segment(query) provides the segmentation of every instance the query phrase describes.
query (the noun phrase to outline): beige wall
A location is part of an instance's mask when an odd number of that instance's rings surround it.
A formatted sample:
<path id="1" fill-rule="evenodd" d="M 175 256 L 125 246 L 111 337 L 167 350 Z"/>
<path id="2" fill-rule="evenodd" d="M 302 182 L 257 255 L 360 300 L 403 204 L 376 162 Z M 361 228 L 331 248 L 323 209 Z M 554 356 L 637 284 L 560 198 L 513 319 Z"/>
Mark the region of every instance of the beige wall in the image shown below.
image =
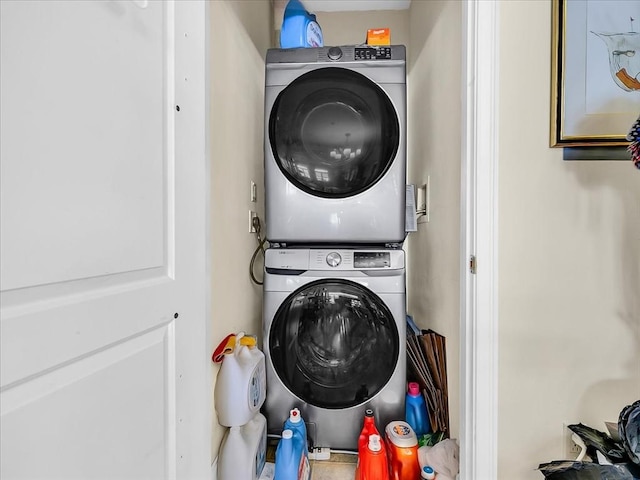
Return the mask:
<path id="1" fill-rule="evenodd" d="M 421 186 L 430 176 L 430 222 L 418 225 L 418 232 L 410 234 L 405 245 L 408 255 L 408 311 L 420 327 L 433 329 L 446 337 L 451 436 L 457 439 L 459 430 L 459 362 L 460 224 L 461 104 L 461 25 L 462 3 L 446 1 L 413 1 L 410 10 L 410 51 L 408 77 L 408 124 L 408 182 Z"/>
<path id="2" fill-rule="evenodd" d="M 353 45 L 365 43 L 367 30 L 371 28 L 390 28 L 391 38 L 391 43 L 395 44 L 408 45 L 409 37 L 409 18 L 407 9 L 397 11 L 370 11 L 348 12 L 316 12 L 316 18 L 322 29 L 325 46 L 344 45 Z"/>
<path id="3" fill-rule="evenodd" d="M 500 49 L 499 284 L 499 479 L 538 480 L 542 475 L 534 470 L 539 463 L 562 458 L 563 422 L 582 422 L 603 431 L 603 421 L 616 421 L 621 408 L 640 397 L 640 174 L 629 161 L 563 162 L 561 149 L 549 149 L 551 8 L 549 1 L 500 2 Z"/>
<path id="4" fill-rule="evenodd" d="M 211 122 L 211 182 L 212 294 L 213 343 L 217 345 L 227 333 L 242 331 L 260 335 L 262 294 L 261 287 L 251 283 L 248 271 L 250 258 L 257 244 L 255 236 L 249 233 L 249 209 L 257 210 L 264 219 L 263 158 L 263 124 L 264 58 L 271 41 L 271 3 L 261 0 L 213 0 L 211 4 Z M 218 425 L 214 414 L 212 459 L 216 457 L 220 441 L 225 430 Z M 257 205 L 250 203 L 250 180 L 256 181 L 259 188 Z M 260 278 L 262 263 L 258 262 L 255 270 Z"/>

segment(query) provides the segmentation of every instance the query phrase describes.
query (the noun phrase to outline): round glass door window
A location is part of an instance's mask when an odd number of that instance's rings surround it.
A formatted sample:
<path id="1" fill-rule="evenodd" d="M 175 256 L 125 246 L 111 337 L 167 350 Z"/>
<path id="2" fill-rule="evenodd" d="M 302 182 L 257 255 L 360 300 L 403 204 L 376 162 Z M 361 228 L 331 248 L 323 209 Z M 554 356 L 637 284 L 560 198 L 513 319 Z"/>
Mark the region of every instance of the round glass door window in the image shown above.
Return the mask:
<path id="1" fill-rule="evenodd" d="M 344 280 L 331 279 L 315 281 L 302 287 L 290 295 L 277 311 L 269 333 L 269 347 L 271 359 L 276 373 L 289 390 L 307 403 L 324 408 L 345 408 L 361 404 L 376 395 L 389 381 L 397 364 L 399 349 L 398 331 L 391 313 L 384 303 L 372 292 L 356 283 Z"/>
<path id="2" fill-rule="evenodd" d="M 345 198 L 367 190 L 382 178 L 393 162 L 399 146 L 400 132 L 397 114 L 387 95 L 378 85 L 359 73 L 341 68 L 321 68 L 302 75 L 281 92 L 274 104 L 269 119 L 269 137 L 275 161 L 288 180 L 300 189 L 310 194 L 326 198 Z"/>

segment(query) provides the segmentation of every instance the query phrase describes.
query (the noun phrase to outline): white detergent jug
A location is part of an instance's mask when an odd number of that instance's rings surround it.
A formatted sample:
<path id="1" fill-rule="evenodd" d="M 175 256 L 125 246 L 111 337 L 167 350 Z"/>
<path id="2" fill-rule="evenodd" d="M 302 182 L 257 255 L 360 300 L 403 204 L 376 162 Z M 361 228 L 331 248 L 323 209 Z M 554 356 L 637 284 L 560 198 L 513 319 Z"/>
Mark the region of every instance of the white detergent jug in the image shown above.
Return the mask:
<path id="1" fill-rule="evenodd" d="M 231 427 L 226 433 L 223 439 L 218 460 L 218 480 L 255 480 L 259 478 L 265 464 L 267 439 L 266 426 L 266 418 L 258 412 L 248 423 L 242 426 Z"/>
<path id="2" fill-rule="evenodd" d="M 251 337 L 245 337 L 244 332 L 240 332 L 235 337 L 232 347 L 225 350 L 221 367 L 218 373 L 214 393 L 214 401 L 219 423 L 224 426 L 232 427 L 244 425 L 258 413 L 265 400 L 266 394 L 266 382 L 265 359 L 264 355 L 256 346 L 255 338 Z M 252 338 L 251 342 L 246 340 Z"/>

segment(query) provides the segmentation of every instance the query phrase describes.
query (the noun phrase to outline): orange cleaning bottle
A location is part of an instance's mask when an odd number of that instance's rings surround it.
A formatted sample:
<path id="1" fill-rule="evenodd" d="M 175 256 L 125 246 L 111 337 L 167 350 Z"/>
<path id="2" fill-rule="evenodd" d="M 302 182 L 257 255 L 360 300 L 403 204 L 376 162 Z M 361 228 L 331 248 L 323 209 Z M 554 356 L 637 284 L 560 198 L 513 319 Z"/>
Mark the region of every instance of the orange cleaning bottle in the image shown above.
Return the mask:
<path id="1" fill-rule="evenodd" d="M 390 480 L 410 480 L 419 479 L 421 475 L 418 457 L 418 444 L 417 437 L 415 433 L 408 423 L 401 421 L 393 421 L 385 427 L 386 444 L 389 454 Z"/>
<path id="2" fill-rule="evenodd" d="M 379 434 L 371 434 L 368 438 L 368 443 L 360 452 L 359 448 L 358 462 L 355 475 L 355 480 L 389 480 L 389 467 L 386 450 L 383 442 Z"/>

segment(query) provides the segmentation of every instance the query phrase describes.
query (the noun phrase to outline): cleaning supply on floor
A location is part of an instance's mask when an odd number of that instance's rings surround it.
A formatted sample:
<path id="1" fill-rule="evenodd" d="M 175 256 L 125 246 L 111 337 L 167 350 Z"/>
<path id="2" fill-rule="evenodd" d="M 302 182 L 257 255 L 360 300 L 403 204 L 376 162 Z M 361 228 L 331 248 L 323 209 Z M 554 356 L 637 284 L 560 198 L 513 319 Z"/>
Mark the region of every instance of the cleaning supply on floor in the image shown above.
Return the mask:
<path id="1" fill-rule="evenodd" d="M 214 353 L 214 361 L 221 361 L 222 364 L 218 373 L 214 393 L 214 401 L 219 423 L 224 426 L 232 427 L 245 425 L 259 411 L 265 400 L 266 394 L 266 375 L 264 354 L 257 348 L 255 337 L 245 335 L 243 331 L 234 336 L 231 335 L 224 339 Z"/>
<path id="2" fill-rule="evenodd" d="M 355 475 L 355 480 L 389 480 L 389 469 L 388 460 L 384 444 L 381 439 L 380 435 L 376 434 L 372 434 L 368 436 L 366 447 L 359 448 L 358 459 Z"/>
<path id="3" fill-rule="evenodd" d="M 388 450 L 390 474 L 390 480 L 411 480 L 420 478 L 420 465 L 418 461 L 418 445 L 417 436 L 409 424 L 403 421 L 392 421 L 385 428 L 386 445 Z"/>
<path id="4" fill-rule="evenodd" d="M 368 444 L 370 435 L 374 434 L 381 435 L 376 427 L 375 422 L 374 411 L 371 409 L 367 409 L 364 416 L 363 427 L 359 436 L 358 447 L 358 452 L 365 449 Z"/>
<path id="5" fill-rule="evenodd" d="M 297 48 L 320 47 L 324 46 L 322 30 L 316 20 L 316 16 L 308 12 L 299 0 L 290 0 L 285 7 L 280 35 L 280 48 Z"/>
<path id="6" fill-rule="evenodd" d="M 437 480 L 454 480 L 459 472 L 459 447 L 457 443 L 454 439 L 445 439 L 432 446 L 421 446 L 418 450 L 418 461 L 423 470 L 427 466 L 434 470 Z"/>
<path id="7" fill-rule="evenodd" d="M 291 430 L 295 433 L 298 433 L 303 440 L 303 450 L 308 458 L 308 441 L 307 436 L 306 425 L 304 421 L 298 408 L 293 408 L 290 412 L 289 418 L 285 421 L 283 429 L 286 430 Z"/>
<path id="8" fill-rule="evenodd" d="M 218 463 L 218 480 L 257 480 L 260 476 L 265 465 L 267 440 L 266 418 L 262 414 L 258 413 L 243 426 L 233 426 L 226 432 L 221 445 Z"/>
<path id="9" fill-rule="evenodd" d="M 405 402 L 405 420 L 412 428 L 418 438 L 425 434 L 429 433 L 431 429 L 426 402 L 424 397 L 417 382 L 409 382 Z"/>
<path id="10" fill-rule="evenodd" d="M 303 440 L 299 432 L 295 432 L 289 429 L 285 429 L 276 449 L 275 460 L 275 480 L 309 480 L 311 473 L 308 457 L 305 454 Z"/>

